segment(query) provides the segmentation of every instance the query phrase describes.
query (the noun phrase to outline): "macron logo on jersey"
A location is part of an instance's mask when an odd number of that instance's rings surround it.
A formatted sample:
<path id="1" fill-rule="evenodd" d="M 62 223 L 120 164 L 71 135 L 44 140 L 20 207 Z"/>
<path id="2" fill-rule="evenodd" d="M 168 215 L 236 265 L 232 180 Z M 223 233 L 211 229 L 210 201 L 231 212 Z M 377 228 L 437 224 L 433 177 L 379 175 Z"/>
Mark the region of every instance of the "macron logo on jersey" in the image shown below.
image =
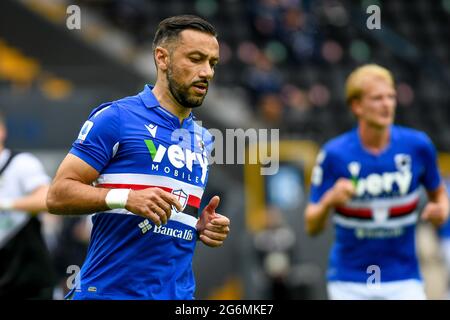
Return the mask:
<path id="1" fill-rule="evenodd" d="M 156 137 L 156 133 L 158 126 L 153 124 L 148 124 L 150 125 L 145 125 L 145 128 L 149 131 L 150 135 L 154 138 Z"/>

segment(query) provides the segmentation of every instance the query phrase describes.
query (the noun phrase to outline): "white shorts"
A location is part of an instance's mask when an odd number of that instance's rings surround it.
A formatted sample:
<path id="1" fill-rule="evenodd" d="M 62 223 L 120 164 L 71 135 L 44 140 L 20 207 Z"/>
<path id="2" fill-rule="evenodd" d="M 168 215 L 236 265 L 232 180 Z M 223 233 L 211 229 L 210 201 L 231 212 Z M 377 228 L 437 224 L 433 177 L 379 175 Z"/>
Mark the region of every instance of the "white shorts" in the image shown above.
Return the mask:
<path id="1" fill-rule="evenodd" d="M 327 287 L 328 295 L 331 300 L 426 300 L 426 296 L 424 286 L 422 281 L 411 279 L 412 280 L 407 280 L 387 282 L 376 284 L 369 284 L 356 282 L 336 281 L 332 281 L 328 282 Z"/>
<path id="2" fill-rule="evenodd" d="M 449 272 L 450 274 L 450 239 L 448 238 L 444 238 L 446 239 L 441 240 L 440 244 L 440 248 L 445 264 L 448 273 Z"/>

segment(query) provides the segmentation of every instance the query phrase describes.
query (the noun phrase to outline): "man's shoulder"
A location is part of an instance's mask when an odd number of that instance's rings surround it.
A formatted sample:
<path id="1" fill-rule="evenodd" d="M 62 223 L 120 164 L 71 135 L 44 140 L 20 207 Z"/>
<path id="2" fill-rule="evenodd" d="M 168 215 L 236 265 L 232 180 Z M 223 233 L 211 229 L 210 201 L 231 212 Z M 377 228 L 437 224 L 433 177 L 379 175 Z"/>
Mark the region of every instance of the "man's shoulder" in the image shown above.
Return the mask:
<path id="1" fill-rule="evenodd" d="M 322 147 L 317 159 L 321 164 L 326 158 L 328 162 L 334 163 L 335 161 L 339 161 L 346 157 L 349 153 L 353 146 L 357 145 L 357 138 L 355 130 L 350 130 L 331 139 L 326 142 Z"/>
<path id="2" fill-rule="evenodd" d="M 115 116 L 119 116 L 119 112 L 123 110 L 129 110 L 131 109 L 136 110 L 138 106 L 144 106 L 142 101 L 138 95 L 133 95 L 135 96 L 130 96 L 124 97 L 120 99 L 107 102 L 103 103 L 92 110 L 91 114 L 90 114 L 89 118 L 96 118 L 100 116 L 107 117 Z"/>
<path id="3" fill-rule="evenodd" d="M 114 101 L 111 103 L 121 108 L 127 108 L 139 106 L 144 106 L 144 104 L 139 94 L 135 94 L 137 95 L 127 96 L 122 98 Z"/>
<path id="4" fill-rule="evenodd" d="M 421 146 L 428 145 L 432 144 L 431 140 L 428 135 L 424 132 L 419 130 L 408 127 L 396 125 L 392 127 L 392 133 L 396 139 L 400 143 L 405 143 L 407 140 L 407 144 L 413 146 Z"/>
<path id="5" fill-rule="evenodd" d="M 356 130 L 354 129 L 343 133 L 329 140 L 324 144 L 323 149 L 329 152 L 341 153 L 348 149 L 353 145 L 357 143 L 357 137 Z"/>
<path id="6" fill-rule="evenodd" d="M 426 136 L 425 132 L 409 127 L 398 125 L 393 125 L 392 128 L 393 133 L 396 134 L 405 136 L 416 137 L 421 137 Z"/>

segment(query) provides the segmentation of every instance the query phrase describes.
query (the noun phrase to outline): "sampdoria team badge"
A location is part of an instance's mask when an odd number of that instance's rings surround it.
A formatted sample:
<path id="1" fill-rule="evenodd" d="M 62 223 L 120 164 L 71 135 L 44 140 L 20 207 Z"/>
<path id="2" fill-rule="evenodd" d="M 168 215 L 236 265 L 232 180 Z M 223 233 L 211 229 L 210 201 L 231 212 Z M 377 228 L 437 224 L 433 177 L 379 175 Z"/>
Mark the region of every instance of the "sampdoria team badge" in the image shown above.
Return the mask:
<path id="1" fill-rule="evenodd" d="M 177 197 L 178 202 L 181 204 L 183 210 L 179 211 L 174 207 L 172 208 L 177 212 L 183 212 L 188 202 L 188 195 L 181 189 L 177 189 L 170 192 L 173 194 Z"/>

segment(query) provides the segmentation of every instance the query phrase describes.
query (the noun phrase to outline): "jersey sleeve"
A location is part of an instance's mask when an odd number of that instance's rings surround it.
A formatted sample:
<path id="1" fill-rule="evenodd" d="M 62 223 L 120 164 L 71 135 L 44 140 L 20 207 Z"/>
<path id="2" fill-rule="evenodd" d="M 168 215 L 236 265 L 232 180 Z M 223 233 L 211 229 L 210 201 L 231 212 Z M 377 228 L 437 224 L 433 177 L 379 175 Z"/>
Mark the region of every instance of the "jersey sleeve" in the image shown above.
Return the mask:
<path id="1" fill-rule="evenodd" d="M 420 152 L 420 156 L 422 157 L 424 165 L 424 173 L 422 178 L 422 182 L 425 188 L 430 191 L 433 191 L 437 189 L 441 183 L 441 178 L 438 167 L 437 160 L 437 154 L 436 149 L 430 138 L 425 134 L 421 137 Z"/>
<path id="2" fill-rule="evenodd" d="M 330 152 L 323 148 L 318 155 L 316 161 L 316 163 L 313 169 L 311 177 L 310 202 L 314 203 L 318 203 L 322 197 L 334 184 L 337 179 L 332 166 L 333 162 L 333 156 Z"/>
<path id="3" fill-rule="evenodd" d="M 102 105 L 94 110 L 91 114 L 89 118 L 84 124 L 81 129 L 77 139 L 73 144 L 69 152 L 83 160 L 99 172 L 106 166 L 112 157 L 114 152 L 113 150 L 120 139 L 120 112 L 119 107 L 113 103 L 109 105 Z"/>
<path id="4" fill-rule="evenodd" d="M 35 156 L 29 153 L 21 153 L 14 159 L 15 163 L 15 167 L 20 168 L 17 172 L 19 179 L 21 187 L 25 194 L 29 194 L 39 187 L 47 185 L 50 183 L 50 177 L 46 173 L 42 164 Z"/>

